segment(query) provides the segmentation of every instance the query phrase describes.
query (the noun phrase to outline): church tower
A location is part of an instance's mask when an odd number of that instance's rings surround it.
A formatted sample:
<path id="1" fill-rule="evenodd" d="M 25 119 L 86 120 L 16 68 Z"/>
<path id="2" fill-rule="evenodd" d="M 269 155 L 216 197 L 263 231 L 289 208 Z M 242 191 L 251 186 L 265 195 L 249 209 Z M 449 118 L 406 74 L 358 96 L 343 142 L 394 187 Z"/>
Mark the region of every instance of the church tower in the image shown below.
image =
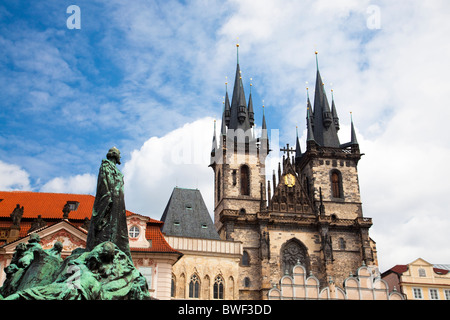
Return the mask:
<path id="1" fill-rule="evenodd" d="M 262 118 L 262 132 L 260 137 L 255 137 L 253 131 L 255 120 L 251 92 L 247 103 L 245 96 L 238 56 L 231 104 L 226 90 L 219 136 L 214 129 L 210 166 L 214 171 L 215 226 L 222 240 L 242 241 L 243 254 L 239 269 L 239 289 L 240 299 L 265 299 L 269 290 L 285 275 L 292 275 L 293 266 L 301 263 L 308 275 L 313 274 L 325 287 L 330 280 L 341 286 L 346 278 L 364 264 L 376 265 L 375 245 L 369 236 L 368 230 L 372 224 L 371 219 L 363 217 L 358 178 L 357 165 L 361 155 L 352 120 L 350 142 L 341 144 L 337 133 L 340 128 L 338 115 L 333 96 L 330 108 L 318 66 L 313 109 L 308 94 L 307 101 L 307 147 L 305 153 L 301 150 L 298 135 L 293 149 L 289 144 L 279 150 L 284 152 L 283 158 L 271 177 L 265 177 L 265 160 L 270 150 L 265 115 Z"/>
<path id="2" fill-rule="evenodd" d="M 226 91 L 219 138 L 214 131 L 213 144 L 211 154 L 211 166 L 214 171 L 214 183 L 215 187 L 214 198 L 214 217 L 216 229 L 223 240 L 243 241 L 244 245 L 244 256 L 241 278 L 246 279 L 255 279 L 254 287 L 259 289 L 258 283 L 261 276 L 260 263 L 254 263 L 250 266 L 249 261 L 257 262 L 259 255 L 260 228 L 257 222 L 257 217 L 266 205 L 265 160 L 269 152 L 269 144 L 265 116 L 262 117 L 261 136 L 256 138 L 254 133 L 255 119 L 251 90 L 247 103 L 239 62 L 239 45 L 237 45 L 237 52 L 238 56 L 231 105 Z M 241 291 L 241 297 L 245 298 L 245 294 Z M 259 291 L 257 296 L 247 298 L 259 298 Z M 241 286 L 245 287 L 242 279 Z"/>
<path id="3" fill-rule="evenodd" d="M 355 270 L 362 264 L 371 265 L 377 263 L 374 248 L 374 243 L 369 237 L 368 229 L 373 225 L 371 219 L 363 217 L 357 167 L 361 155 L 352 118 L 351 127 L 350 142 L 341 144 L 337 133 L 340 128 L 338 115 L 332 90 L 332 103 L 330 108 L 318 65 L 316 51 L 316 59 L 317 69 L 314 99 L 314 109 L 307 95 L 307 113 L 306 117 L 307 129 L 307 149 L 305 153 L 296 155 L 296 169 L 312 200 L 316 211 L 320 234 L 323 241 L 330 240 L 331 250 L 322 252 L 326 273 L 338 278 L 346 276 L 345 272 L 349 270 Z"/>

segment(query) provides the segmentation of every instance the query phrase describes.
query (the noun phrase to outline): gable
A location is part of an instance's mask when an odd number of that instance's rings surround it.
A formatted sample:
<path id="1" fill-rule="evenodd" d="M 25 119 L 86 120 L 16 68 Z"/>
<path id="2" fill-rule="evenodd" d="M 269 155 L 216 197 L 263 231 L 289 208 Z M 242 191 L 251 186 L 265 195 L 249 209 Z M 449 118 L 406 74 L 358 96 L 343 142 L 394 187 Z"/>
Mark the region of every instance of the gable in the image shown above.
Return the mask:
<path id="1" fill-rule="evenodd" d="M 272 197 L 270 194 L 270 184 L 269 187 L 269 205 L 268 203 L 269 210 L 277 212 L 288 212 L 304 214 L 314 214 L 314 208 L 311 201 L 291 163 L 289 158 L 283 160 L 283 171 L 281 171 L 281 166 L 279 163 L 278 176 L 278 184 L 275 183 L 276 180 L 274 172 L 273 179 L 274 188 Z"/>
<path id="2" fill-rule="evenodd" d="M 75 226 L 66 220 L 60 220 L 62 221 L 36 231 L 40 238 L 40 244 L 44 250 L 51 249 L 56 242 L 59 241 L 63 244 L 62 256 L 70 254 L 75 248 L 84 248 L 86 243 L 87 235 L 87 231 L 81 228 Z M 29 235 L 28 235 L 3 246 L 6 253 L 13 253 L 16 247 L 20 243 L 28 243 Z"/>

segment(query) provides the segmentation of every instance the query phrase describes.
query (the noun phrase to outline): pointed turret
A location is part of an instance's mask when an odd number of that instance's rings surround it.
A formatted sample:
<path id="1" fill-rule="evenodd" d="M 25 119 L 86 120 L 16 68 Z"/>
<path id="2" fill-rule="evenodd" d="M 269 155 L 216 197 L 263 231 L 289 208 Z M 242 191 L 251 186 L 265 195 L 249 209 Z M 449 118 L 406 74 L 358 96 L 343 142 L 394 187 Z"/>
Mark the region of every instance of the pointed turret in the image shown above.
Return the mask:
<path id="1" fill-rule="evenodd" d="M 310 116 L 310 111 L 308 107 L 307 110 L 307 143 L 311 143 L 309 142 L 315 143 L 314 132 L 312 126 L 312 124 Z"/>
<path id="2" fill-rule="evenodd" d="M 317 51 L 316 54 L 316 58 L 317 70 L 315 91 L 314 106 L 314 115 L 313 122 L 314 136 L 315 140 L 320 146 L 327 147 L 331 147 L 338 148 L 340 145 L 338 137 L 337 132 L 324 88 L 324 84 L 322 80 L 318 66 Z"/>
<path id="3" fill-rule="evenodd" d="M 248 115 L 250 127 L 254 125 L 254 113 L 253 109 L 252 94 L 251 89 L 252 85 L 250 82 L 250 92 L 248 106 Z"/>
<path id="4" fill-rule="evenodd" d="M 359 145 L 357 139 L 355 130 L 352 117 L 352 113 L 351 115 L 351 140 L 350 144 L 353 146 L 354 145 Z"/>
<path id="5" fill-rule="evenodd" d="M 337 131 L 339 131 L 340 127 L 339 123 L 339 119 L 338 117 L 336 108 L 334 98 L 333 90 L 331 90 L 332 100 L 332 106 L 331 110 L 332 116 L 336 130 Z"/>
<path id="6" fill-rule="evenodd" d="M 261 139 L 260 137 L 261 144 L 260 144 L 262 152 L 266 155 L 270 152 L 269 145 L 269 141 L 268 137 L 267 128 L 265 117 L 265 109 L 263 104 L 263 115 L 262 122 Z"/>
<path id="7" fill-rule="evenodd" d="M 231 116 L 231 111 L 229 99 L 228 95 L 227 86 L 228 83 L 226 81 L 226 91 L 225 100 L 224 115 L 225 125 L 228 126 L 230 122 Z"/>
<path id="8" fill-rule="evenodd" d="M 298 132 L 298 127 L 296 127 L 296 146 L 295 157 L 296 161 L 301 158 L 302 154 L 300 145 L 299 141 Z"/>
<path id="9" fill-rule="evenodd" d="M 224 105 L 221 124 L 221 136 L 226 136 L 226 102 L 224 102 Z"/>
<path id="10" fill-rule="evenodd" d="M 307 115 L 306 119 L 308 119 L 308 115 L 310 117 L 312 125 L 313 127 L 314 119 L 313 108 L 311 102 L 310 103 L 309 90 L 307 86 L 306 91 L 307 89 Z"/>
<path id="11" fill-rule="evenodd" d="M 215 156 L 217 151 L 217 147 L 216 130 L 216 120 L 214 120 L 214 129 L 212 143 L 211 155 L 210 164 L 213 164 L 215 161 Z"/>

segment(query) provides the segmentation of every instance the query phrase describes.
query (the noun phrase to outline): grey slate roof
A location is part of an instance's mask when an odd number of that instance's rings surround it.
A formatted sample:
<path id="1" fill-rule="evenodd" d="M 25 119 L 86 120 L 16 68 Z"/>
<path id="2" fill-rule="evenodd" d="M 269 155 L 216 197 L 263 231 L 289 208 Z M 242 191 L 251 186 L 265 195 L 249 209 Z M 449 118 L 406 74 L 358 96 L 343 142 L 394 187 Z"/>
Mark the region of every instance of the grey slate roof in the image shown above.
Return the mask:
<path id="1" fill-rule="evenodd" d="M 199 190 L 195 189 L 188 189 L 175 187 L 160 220 L 164 222 L 162 230 L 163 233 L 170 236 L 179 236 L 195 238 L 210 239 L 221 240 L 215 228 L 212 220 Z"/>

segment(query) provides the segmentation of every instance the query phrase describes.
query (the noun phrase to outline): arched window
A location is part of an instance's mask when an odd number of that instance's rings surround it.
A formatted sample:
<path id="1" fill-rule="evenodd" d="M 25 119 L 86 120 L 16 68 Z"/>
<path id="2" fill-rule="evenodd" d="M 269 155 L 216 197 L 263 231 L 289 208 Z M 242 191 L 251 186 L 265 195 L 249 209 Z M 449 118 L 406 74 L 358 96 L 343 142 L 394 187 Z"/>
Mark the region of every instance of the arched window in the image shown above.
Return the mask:
<path id="1" fill-rule="evenodd" d="M 200 284 L 198 276 L 195 274 L 194 273 L 191 277 L 189 285 L 189 298 L 199 298 L 200 286 Z"/>
<path id="2" fill-rule="evenodd" d="M 331 174 L 331 178 L 332 196 L 334 198 L 342 198 L 342 185 L 341 176 L 339 172 L 337 171 L 333 171 Z"/>
<path id="3" fill-rule="evenodd" d="M 171 283 L 171 297 L 174 298 L 176 293 L 176 278 L 174 274 L 172 274 Z"/>
<path id="4" fill-rule="evenodd" d="M 249 262 L 250 258 L 249 260 L 249 255 L 247 251 L 243 251 L 243 257 L 242 255 L 241 265 L 244 266 L 249 266 L 250 264 Z"/>
<path id="5" fill-rule="evenodd" d="M 224 288 L 223 279 L 221 276 L 217 276 L 214 281 L 213 292 L 213 298 L 216 299 L 224 299 Z"/>
<path id="6" fill-rule="evenodd" d="M 247 165 L 243 165 L 241 168 L 240 173 L 240 183 L 241 195 L 250 195 L 250 175 L 249 168 Z"/>
<path id="7" fill-rule="evenodd" d="M 299 264 L 305 267 L 307 273 L 309 273 L 310 267 L 310 262 L 308 253 L 306 248 L 303 243 L 298 240 L 294 238 L 284 243 L 281 249 L 281 257 L 282 261 L 281 266 L 282 270 L 281 271 L 283 275 L 286 274 L 292 275 L 293 269 L 295 265 Z"/>

